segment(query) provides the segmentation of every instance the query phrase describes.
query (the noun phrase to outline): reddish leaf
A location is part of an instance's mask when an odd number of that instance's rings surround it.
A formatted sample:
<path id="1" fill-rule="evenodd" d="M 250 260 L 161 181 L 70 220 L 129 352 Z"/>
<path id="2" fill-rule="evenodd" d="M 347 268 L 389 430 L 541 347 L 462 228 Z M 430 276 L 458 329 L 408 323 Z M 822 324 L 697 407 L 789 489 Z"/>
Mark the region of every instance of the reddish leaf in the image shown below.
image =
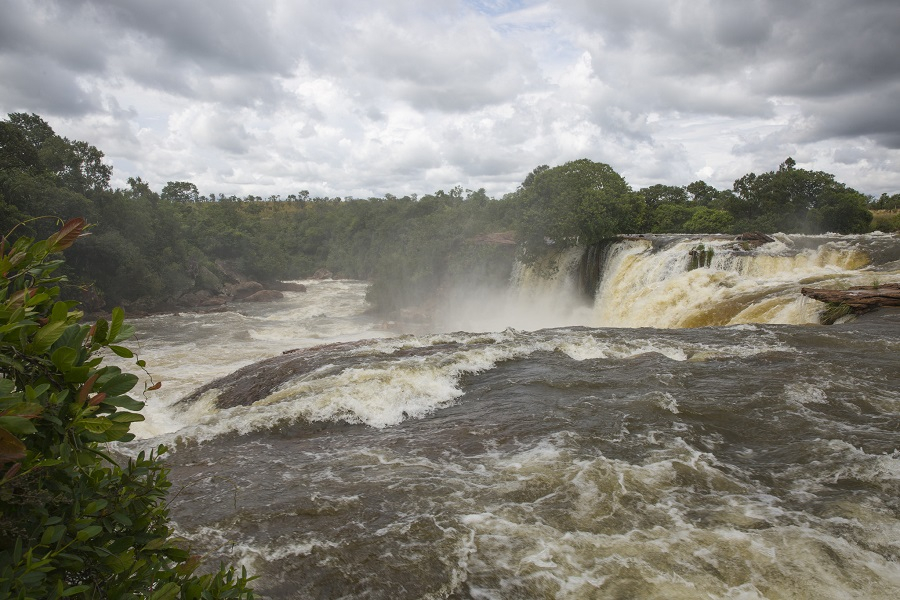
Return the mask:
<path id="1" fill-rule="evenodd" d="M 89 402 L 89 406 L 95 406 L 101 403 L 107 396 L 106 392 L 101 392 L 94 396 Z"/>
<path id="2" fill-rule="evenodd" d="M 0 464 L 7 462 L 22 460 L 26 455 L 26 447 L 18 438 L 2 428 L 0 428 Z"/>
<path id="3" fill-rule="evenodd" d="M 8 300 L 9 304 L 13 306 L 17 306 L 24 303 L 26 296 L 30 297 L 34 295 L 38 288 L 26 288 L 28 289 L 19 290 L 12 294 Z"/>
<path id="4" fill-rule="evenodd" d="M 88 395 L 94 384 L 100 376 L 100 373 L 96 373 L 87 380 L 79 391 L 77 399 L 78 404 L 83 404 L 87 398 Z"/>
<path id="5" fill-rule="evenodd" d="M 86 225 L 85 219 L 78 217 L 68 220 L 59 231 L 48 238 L 50 244 L 51 252 L 55 252 L 63 250 L 71 246 L 78 238 Z"/>
<path id="6" fill-rule="evenodd" d="M 17 462 L 11 466 L 7 471 L 5 475 L 3 476 L 2 481 L 7 481 L 11 479 L 21 470 L 22 464 L 21 462 Z"/>
<path id="7" fill-rule="evenodd" d="M 151 391 L 160 389 L 161 387 L 161 382 L 157 382 L 151 386 L 147 388 L 147 391 Z"/>

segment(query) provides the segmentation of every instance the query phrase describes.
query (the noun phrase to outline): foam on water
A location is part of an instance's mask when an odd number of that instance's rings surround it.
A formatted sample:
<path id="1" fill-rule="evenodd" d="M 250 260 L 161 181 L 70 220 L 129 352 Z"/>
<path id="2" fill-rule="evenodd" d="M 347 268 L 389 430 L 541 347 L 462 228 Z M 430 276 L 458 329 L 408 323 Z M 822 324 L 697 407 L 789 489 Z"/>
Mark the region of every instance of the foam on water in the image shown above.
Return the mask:
<path id="1" fill-rule="evenodd" d="M 359 423 L 378 428 L 388 427 L 409 419 L 421 419 L 455 402 L 462 394 L 461 381 L 464 376 L 490 371 L 502 362 L 524 359 L 538 352 L 560 353 L 577 361 L 605 359 L 627 360 L 650 354 L 657 354 L 678 362 L 719 360 L 729 357 L 746 357 L 764 353 L 792 351 L 776 340 L 741 338 L 738 343 L 693 343 L 653 336 L 642 339 L 625 339 L 587 330 L 562 329 L 539 332 L 519 332 L 511 330 L 488 335 L 463 333 L 376 339 L 357 344 L 347 350 L 341 365 L 328 363 L 298 377 L 288 378 L 274 392 L 250 405 L 223 409 L 215 408 L 216 390 L 209 391 L 193 406 L 185 410 L 174 406 L 166 407 L 165 415 L 174 426 L 170 434 L 179 438 L 200 441 L 228 433 L 242 433 L 270 429 L 298 421 Z M 674 398 L 664 406 L 669 411 L 678 404 Z"/>
<path id="2" fill-rule="evenodd" d="M 795 249 L 790 236 L 781 237 L 748 253 L 732 240 L 692 238 L 680 239 L 657 250 L 649 239 L 628 240 L 617 243 L 609 253 L 602 269 L 603 279 L 597 292 L 592 325 L 622 327 L 690 327 L 747 323 L 809 324 L 818 322 L 818 307 L 799 294 L 799 285 L 834 280 L 836 285 L 849 285 L 874 278 L 859 271 L 869 264 L 868 255 L 844 239 L 824 238 L 815 248 Z M 691 269 L 692 253 L 712 252 L 709 263 Z"/>

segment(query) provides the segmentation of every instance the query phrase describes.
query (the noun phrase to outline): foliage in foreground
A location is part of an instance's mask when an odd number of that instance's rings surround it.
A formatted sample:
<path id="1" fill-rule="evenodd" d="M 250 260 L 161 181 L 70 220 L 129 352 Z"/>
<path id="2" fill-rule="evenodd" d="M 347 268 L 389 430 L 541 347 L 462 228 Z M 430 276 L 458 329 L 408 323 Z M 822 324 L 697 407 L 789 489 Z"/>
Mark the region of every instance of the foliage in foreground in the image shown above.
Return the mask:
<path id="1" fill-rule="evenodd" d="M 135 375 L 102 364 L 101 348 L 130 359 L 135 355 L 121 344 L 133 334 L 120 308 L 113 311 L 109 321 L 101 319 L 92 325 L 83 324 L 75 301 L 58 301 L 60 278 L 52 274 L 64 262 L 56 254 L 72 245 L 86 227 L 83 218 L 69 220 L 60 230 L 40 242 L 23 236 L 10 245 L 5 237 L 0 244 L 0 490 L 0 598 L 149 598 L 153 599 L 252 598 L 247 575 L 222 567 L 215 573 L 195 574 L 200 559 L 172 536 L 166 505 L 167 471 L 158 460 L 165 448 L 139 455 L 122 466 L 105 450 L 107 442 L 133 440 L 129 425 L 144 418 L 138 413 L 144 404 L 128 395 L 139 379 Z"/>

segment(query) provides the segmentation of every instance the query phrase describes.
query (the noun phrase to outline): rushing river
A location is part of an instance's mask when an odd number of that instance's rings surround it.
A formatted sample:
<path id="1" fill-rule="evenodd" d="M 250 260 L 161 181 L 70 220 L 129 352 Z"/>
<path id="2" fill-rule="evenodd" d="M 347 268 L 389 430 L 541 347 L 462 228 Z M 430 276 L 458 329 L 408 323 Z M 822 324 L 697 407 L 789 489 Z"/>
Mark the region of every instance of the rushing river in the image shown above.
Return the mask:
<path id="1" fill-rule="evenodd" d="M 630 241 L 607 253 L 595 303 L 579 300 L 566 267 L 545 278 L 521 270 L 509 295 L 477 303 L 455 302 L 425 331 L 381 322 L 366 314 L 364 282 L 306 282 L 309 290 L 266 305 L 237 304 L 230 312 L 160 316 L 136 320 L 141 354 L 164 387 L 149 397 L 139 445 L 168 444 L 174 490 L 171 508 L 180 533 L 209 555 L 249 567 L 262 598 L 692 598 L 900 598 L 900 312 L 887 310 L 835 326 L 812 325 L 820 305 L 798 297 L 799 284 L 900 282 L 900 269 L 891 253 L 872 259 L 898 240 L 879 237 L 806 241 L 788 252 L 768 245 L 755 252 L 764 268 L 717 250 L 721 263 L 692 270 L 681 264 L 681 241 Z"/>

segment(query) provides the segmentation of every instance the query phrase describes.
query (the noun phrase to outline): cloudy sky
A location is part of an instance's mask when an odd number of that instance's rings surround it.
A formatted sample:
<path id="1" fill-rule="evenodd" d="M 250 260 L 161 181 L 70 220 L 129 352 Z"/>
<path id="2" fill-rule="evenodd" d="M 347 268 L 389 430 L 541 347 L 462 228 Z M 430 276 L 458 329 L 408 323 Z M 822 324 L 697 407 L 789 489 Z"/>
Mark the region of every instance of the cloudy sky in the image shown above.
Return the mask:
<path id="1" fill-rule="evenodd" d="M 773 170 L 789 155 L 803 168 L 826 171 L 866 194 L 900 193 L 900 2 L 893 0 L 4 0 L 0 31 L 0 113 L 35 112 L 62 135 L 95 144 L 114 167 L 114 186 L 124 187 L 127 177 L 140 176 L 158 191 L 168 181 L 192 181 L 204 193 L 284 195 L 308 189 L 313 195 L 354 196 L 422 194 L 459 185 L 498 196 L 513 190 L 534 167 L 585 158 L 608 163 L 636 189 L 656 183 L 683 185 L 701 179 L 721 189 L 746 173 Z"/>

